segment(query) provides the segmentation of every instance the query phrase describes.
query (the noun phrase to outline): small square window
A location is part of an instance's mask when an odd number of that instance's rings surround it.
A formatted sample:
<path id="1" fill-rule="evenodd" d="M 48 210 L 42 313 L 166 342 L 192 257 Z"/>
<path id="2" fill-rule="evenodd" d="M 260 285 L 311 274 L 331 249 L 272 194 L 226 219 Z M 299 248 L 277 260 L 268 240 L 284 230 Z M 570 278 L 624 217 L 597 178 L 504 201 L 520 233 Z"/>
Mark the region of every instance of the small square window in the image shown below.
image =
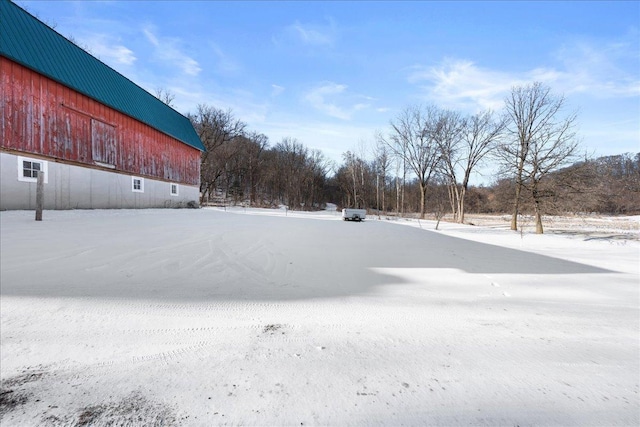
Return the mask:
<path id="1" fill-rule="evenodd" d="M 144 178 L 132 177 L 132 191 L 135 192 L 144 192 Z"/>
<path id="2" fill-rule="evenodd" d="M 174 183 L 170 184 L 170 195 L 174 196 L 178 196 L 179 194 L 179 188 L 178 184 L 172 184 Z"/>
<path id="3" fill-rule="evenodd" d="M 37 178 L 38 174 L 38 173 L 41 169 L 41 163 L 37 162 L 27 161 L 23 161 L 23 177 L 30 178 Z"/>
<path id="4" fill-rule="evenodd" d="M 43 160 L 39 160 L 22 157 L 18 155 L 18 180 L 25 182 L 37 182 L 37 179 L 40 172 L 44 173 L 45 184 L 48 182 L 48 177 L 47 162 Z"/>

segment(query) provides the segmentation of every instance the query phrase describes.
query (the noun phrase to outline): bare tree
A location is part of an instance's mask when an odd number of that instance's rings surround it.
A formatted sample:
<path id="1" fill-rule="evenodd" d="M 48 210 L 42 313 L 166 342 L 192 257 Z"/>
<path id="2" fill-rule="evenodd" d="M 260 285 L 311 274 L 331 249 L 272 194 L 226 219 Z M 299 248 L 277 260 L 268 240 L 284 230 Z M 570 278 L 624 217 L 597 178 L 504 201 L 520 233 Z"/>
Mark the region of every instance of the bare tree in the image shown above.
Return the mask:
<path id="1" fill-rule="evenodd" d="M 442 176 L 440 180 L 443 181 L 448 189 L 451 206 L 455 218 L 458 218 L 459 209 L 461 196 L 461 192 L 458 186 L 458 179 L 457 174 L 462 155 L 461 150 L 461 139 L 465 126 L 465 121 L 458 112 L 443 110 L 438 111 L 433 132 L 433 138 L 438 147 L 440 157 L 439 170 Z"/>
<path id="2" fill-rule="evenodd" d="M 540 203 L 544 195 L 539 192 L 541 180 L 550 173 L 565 165 L 576 152 L 577 144 L 575 129 L 576 114 L 561 115 L 565 105 L 565 97 L 552 95 L 550 88 L 536 82 L 530 85 L 512 88 L 511 94 L 505 101 L 510 121 L 508 129 L 510 140 L 502 143 L 500 152 L 504 165 L 515 174 L 515 193 L 511 225 L 511 230 L 517 230 L 517 217 L 519 212 L 522 189 L 528 188 L 533 198 L 536 217 L 536 233 L 543 233 Z"/>
<path id="3" fill-rule="evenodd" d="M 331 168 L 331 161 L 325 157 L 321 151 L 315 149 L 310 151 L 307 160 L 307 173 L 309 177 L 307 181 L 308 182 L 306 194 L 307 194 L 308 206 L 310 209 L 320 205 L 323 201 L 327 184 L 326 182 L 328 173 Z"/>
<path id="4" fill-rule="evenodd" d="M 165 88 L 159 87 L 155 89 L 155 96 L 161 101 L 167 105 L 171 107 L 174 107 L 173 102 L 175 99 L 175 94 Z"/>
<path id="5" fill-rule="evenodd" d="M 249 184 L 249 204 L 254 205 L 256 201 L 258 183 L 261 177 L 262 168 L 264 163 L 264 158 L 263 154 L 268 145 L 268 138 L 266 135 L 254 132 L 247 136 L 248 142 L 245 152 L 247 159 L 246 169 L 247 168 Z"/>
<path id="6" fill-rule="evenodd" d="M 265 135 L 253 132 L 248 134 L 237 136 L 227 143 L 222 146 L 218 151 L 218 156 L 224 160 L 225 172 L 224 182 L 222 184 L 226 190 L 226 194 L 230 194 L 234 197 L 234 202 L 243 201 L 248 201 L 250 206 L 255 205 L 258 198 L 258 189 L 263 177 L 263 168 L 265 161 L 264 153 L 267 147 L 268 139 Z"/>
<path id="7" fill-rule="evenodd" d="M 488 110 L 476 114 L 467 119 L 462 137 L 461 148 L 462 153 L 461 160 L 463 167 L 463 175 L 458 202 L 458 221 L 464 224 L 465 204 L 466 196 L 472 171 L 480 164 L 488 154 L 494 151 L 501 138 L 503 137 L 507 122 L 507 117 L 504 116 L 494 119 L 494 113 Z"/>
<path id="8" fill-rule="evenodd" d="M 432 188 L 430 192 L 430 206 L 435 219 L 436 219 L 436 224 L 435 229 L 438 230 L 441 221 L 445 214 L 447 201 L 448 197 L 449 177 L 438 172 L 434 177 L 433 182 L 431 185 Z"/>
<path id="9" fill-rule="evenodd" d="M 364 208 L 366 199 L 365 194 L 364 177 L 366 165 L 362 158 L 350 151 L 343 153 L 343 159 L 349 179 L 349 185 L 348 183 L 349 192 L 352 193 L 353 197 L 352 207 L 360 208 Z"/>
<path id="10" fill-rule="evenodd" d="M 389 150 L 388 145 L 385 141 L 383 136 L 380 132 L 376 132 L 375 138 L 376 140 L 376 144 L 374 150 L 374 160 L 376 175 L 376 194 L 378 214 L 379 216 L 380 204 L 380 195 L 382 196 L 381 205 L 384 214 L 386 211 L 386 203 L 385 196 L 386 190 L 387 174 L 390 167 L 391 159 L 391 154 Z"/>
<path id="11" fill-rule="evenodd" d="M 403 159 L 404 158 L 394 155 L 395 159 L 395 179 L 396 201 L 396 215 L 401 216 L 404 212 L 404 192 L 406 172 L 406 164 Z M 400 176 L 400 172 L 401 168 L 403 172 L 401 180 Z"/>
<path id="12" fill-rule="evenodd" d="M 430 178 L 434 172 L 440 160 L 440 153 L 435 138 L 439 110 L 435 107 L 422 108 L 417 105 L 404 109 L 397 118 L 390 123 L 393 131 L 391 138 L 392 143 L 390 147 L 396 156 L 401 157 L 415 175 L 420 189 L 420 218 L 424 218 L 425 212 L 425 198 Z"/>
<path id="13" fill-rule="evenodd" d="M 246 127 L 245 123 L 235 118 L 230 110 L 225 111 L 205 104 L 199 104 L 196 113 L 189 116 L 206 150 L 202 153 L 201 166 L 201 183 L 200 187 L 201 197 L 201 203 L 205 202 L 215 189 L 218 181 L 226 171 L 226 160 L 234 154 L 233 150 L 225 146 L 235 138 L 243 135 Z"/>
<path id="14" fill-rule="evenodd" d="M 285 137 L 275 147 L 278 161 L 277 164 L 279 174 L 283 181 L 283 197 L 282 201 L 291 209 L 296 209 L 302 199 L 302 185 L 304 177 L 304 172 L 308 149 L 295 138 Z"/>
<path id="15" fill-rule="evenodd" d="M 393 178 L 395 190 L 396 209 L 396 215 L 403 216 L 404 212 L 405 203 L 404 201 L 407 171 L 407 164 L 406 160 L 407 152 L 407 147 L 406 142 L 402 139 L 397 138 L 392 132 L 388 138 L 378 131 L 376 138 L 379 144 L 387 147 L 387 155 L 389 159 L 389 167 L 393 166 L 395 171 L 395 177 Z"/>
<path id="16" fill-rule="evenodd" d="M 548 196 L 546 192 L 541 191 L 541 182 L 551 173 L 569 164 L 575 157 L 579 143 L 576 137 L 575 127 L 576 115 L 572 114 L 549 128 L 534 140 L 530 148 L 530 158 L 525 167 L 526 178 L 525 185 L 530 192 L 533 200 L 537 235 L 543 233 L 542 216 L 542 201 Z"/>

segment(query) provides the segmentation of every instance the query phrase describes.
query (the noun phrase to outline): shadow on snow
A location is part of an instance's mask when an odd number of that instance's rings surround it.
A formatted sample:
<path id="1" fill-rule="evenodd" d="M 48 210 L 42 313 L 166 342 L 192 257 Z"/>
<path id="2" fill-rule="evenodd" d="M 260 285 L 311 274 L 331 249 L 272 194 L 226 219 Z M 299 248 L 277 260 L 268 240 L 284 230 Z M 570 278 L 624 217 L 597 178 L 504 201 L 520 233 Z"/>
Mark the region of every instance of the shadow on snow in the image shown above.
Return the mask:
<path id="1" fill-rule="evenodd" d="M 433 269 L 456 269 L 473 274 L 571 275 L 610 272 L 600 268 L 527 252 L 445 236 L 438 233 L 373 221 L 353 224 L 335 221 L 228 214 L 204 210 L 177 210 L 160 212 L 106 212 L 97 216 L 77 214 L 72 221 L 59 214 L 38 226 L 18 224 L 11 227 L 3 225 L 1 294 L 5 296 L 120 298 L 199 301 L 228 300 L 283 300 L 337 297 L 364 293 L 374 287 L 397 284 L 403 280 L 373 271 L 380 268 Z"/>

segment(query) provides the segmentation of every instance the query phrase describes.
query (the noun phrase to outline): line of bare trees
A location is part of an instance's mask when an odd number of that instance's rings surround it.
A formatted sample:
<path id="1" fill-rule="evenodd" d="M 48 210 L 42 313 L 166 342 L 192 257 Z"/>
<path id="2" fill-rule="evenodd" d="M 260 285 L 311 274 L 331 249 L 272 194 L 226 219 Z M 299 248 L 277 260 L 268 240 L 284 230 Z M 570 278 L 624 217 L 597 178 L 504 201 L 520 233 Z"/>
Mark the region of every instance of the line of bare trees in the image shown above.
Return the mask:
<path id="1" fill-rule="evenodd" d="M 266 135 L 248 131 L 246 124 L 234 117 L 231 111 L 201 104 L 190 117 L 207 151 L 202 154 L 201 179 L 202 204 L 223 200 L 235 203 L 243 202 L 255 206 L 287 205 L 292 209 L 315 209 L 330 201 L 340 206 L 367 208 L 379 214 L 417 214 L 423 219 L 428 212 L 439 218 L 449 212 L 457 222 L 465 222 L 465 212 L 511 212 L 513 230 L 517 229 L 519 216 L 524 213 L 534 214 L 537 233 L 543 233 L 542 214 L 563 211 L 630 213 L 640 211 L 640 154 L 597 159 L 578 159 L 579 142 L 576 131 L 576 113 L 566 111 L 566 100 L 539 82 L 513 88 L 507 97 L 502 111 L 482 111 L 469 116 L 433 105 L 407 107 L 391 120 L 387 131 L 378 131 L 370 144 L 360 143 L 358 148 L 344 153 L 341 164 L 337 165 L 330 161 L 319 151 L 309 149 L 295 139 L 285 138 L 271 146 Z M 471 177 L 483 166 L 497 170 L 495 183 L 487 187 L 470 186 Z"/>
<path id="2" fill-rule="evenodd" d="M 202 154 L 200 191 L 202 204 L 214 202 L 224 203 L 229 202 L 237 203 L 245 202 L 252 206 L 277 206 L 283 204 L 295 209 L 320 206 L 326 199 L 325 194 L 330 164 L 320 151 L 310 150 L 294 138 L 285 138 L 270 148 L 268 137 L 260 133 L 248 131 L 245 123 L 234 117 L 230 110 L 223 110 L 207 105 L 199 105 L 196 112 L 188 115 L 207 151 Z"/>
<path id="3" fill-rule="evenodd" d="M 545 193 L 544 208 L 545 214 L 588 214 L 592 213 L 611 214 L 640 214 L 640 153 L 626 153 L 620 155 L 608 156 L 587 160 L 583 159 L 548 175 L 541 185 L 540 192 Z M 374 212 L 379 207 L 381 214 L 402 215 L 420 215 L 420 189 L 416 179 L 408 179 L 405 185 L 404 205 L 397 209 L 395 196 L 398 192 L 394 176 L 387 176 L 385 188 L 382 187 L 382 179 L 377 180 L 373 161 L 366 163 L 364 171 L 366 189 L 358 190 L 359 194 L 369 194 L 365 205 Z M 497 177 L 490 185 L 469 186 L 465 198 L 465 211 L 473 213 L 506 213 L 512 211 L 515 191 L 515 181 L 512 177 L 506 178 Z M 437 217 L 440 213 L 453 215 L 454 209 L 451 205 L 450 188 L 439 176 L 429 184 L 426 197 L 427 213 Z M 534 202 L 529 191 L 521 192 L 520 213 L 526 215 L 534 215 Z M 347 199 L 346 190 L 336 191 L 332 199 L 346 206 Z M 350 183 L 344 175 L 334 177 L 346 188 Z M 376 182 L 380 184 L 378 197 L 376 197 Z M 387 200 L 382 203 L 383 196 Z"/>
<path id="4" fill-rule="evenodd" d="M 395 163 L 396 212 L 403 214 L 407 177 L 418 187 L 419 201 L 418 210 L 420 218 L 424 218 L 428 208 L 428 193 L 431 188 L 432 196 L 442 195 L 443 191 L 434 191 L 433 187 L 446 186 L 449 204 L 455 220 L 464 223 L 465 205 L 471 175 L 485 160 L 490 159 L 499 166 L 501 175 L 512 179 L 515 183 L 512 207 L 512 229 L 516 230 L 523 197 L 530 197 L 533 201 L 537 233 L 543 233 L 542 218 L 548 193 L 543 185 L 550 174 L 570 164 L 574 159 L 579 146 L 575 131 L 576 113 L 565 114 L 565 97 L 553 95 L 548 87 L 535 83 L 527 86 L 514 87 L 506 99 L 504 113 L 495 113 L 488 110 L 469 116 L 433 105 L 407 107 L 391 122 L 388 134 L 378 133 L 373 162 L 366 171 L 363 163 L 348 152 L 345 156 L 345 167 L 338 173 L 362 176 L 361 188 L 367 173 L 375 174 L 377 185 L 381 178 L 384 186 L 386 179 L 385 170 L 391 158 L 391 164 Z M 340 177 L 344 187 L 353 190 L 353 201 L 358 204 L 358 182 Z M 440 197 L 432 197 L 431 209 L 438 217 L 444 213 L 444 204 Z M 360 194 L 366 194 L 366 189 L 360 188 Z M 361 167 L 359 174 L 353 171 Z M 375 205 L 379 208 L 379 196 Z"/>

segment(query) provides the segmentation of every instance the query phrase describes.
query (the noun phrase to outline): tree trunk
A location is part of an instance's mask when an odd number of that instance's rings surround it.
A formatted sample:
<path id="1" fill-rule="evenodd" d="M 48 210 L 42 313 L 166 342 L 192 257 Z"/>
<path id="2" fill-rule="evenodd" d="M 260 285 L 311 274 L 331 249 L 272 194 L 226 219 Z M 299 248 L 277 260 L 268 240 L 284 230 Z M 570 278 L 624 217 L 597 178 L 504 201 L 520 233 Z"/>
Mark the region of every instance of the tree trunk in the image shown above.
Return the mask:
<path id="1" fill-rule="evenodd" d="M 451 186 L 451 191 L 453 199 L 452 205 L 454 208 L 454 220 L 459 223 L 462 223 L 461 214 L 460 208 L 462 203 L 460 191 L 458 185 L 454 183 Z"/>
<path id="2" fill-rule="evenodd" d="M 538 206 L 536 202 L 535 210 L 536 210 L 535 214 L 536 218 L 536 234 L 543 234 L 543 227 L 542 223 L 541 214 L 538 208 Z"/>
<path id="3" fill-rule="evenodd" d="M 379 175 L 376 175 L 376 207 L 377 211 L 378 219 L 380 219 L 380 206 L 379 187 Z"/>
<path id="4" fill-rule="evenodd" d="M 464 214 L 465 206 L 466 188 L 463 186 L 460 193 L 458 211 L 458 219 L 460 224 L 464 224 Z"/>
<path id="5" fill-rule="evenodd" d="M 543 234 L 543 227 L 542 223 L 541 212 L 540 201 L 538 196 L 537 186 L 532 189 L 532 194 L 534 201 L 535 218 L 536 226 L 536 234 Z"/>
<path id="6" fill-rule="evenodd" d="M 454 218 L 454 221 L 457 220 L 457 216 L 456 211 L 457 213 L 456 202 L 457 202 L 454 195 L 453 185 L 449 184 L 447 188 L 449 198 L 449 202 L 452 214 Z"/>
<path id="7" fill-rule="evenodd" d="M 425 203 L 427 186 L 423 183 L 420 183 L 421 197 L 420 219 L 424 219 L 425 215 Z"/>
<path id="8" fill-rule="evenodd" d="M 399 177 L 396 176 L 396 215 L 399 216 L 400 216 L 400 192 Z"/>
<path id="9" fill-rule="evenodd" d="M 354 203 L 353 207 L 358 208 L 357 185 L 355 171 L 352 171 L 352 177 L 353 189 Z"/>
<path id="10" fill-rule="evenodd" d="M 405 186 L 406 170 L 405 173 L 404 172 L 402 180 L 401 197 L 401 216 L 404 217 L 405 207 L 404 197 L 405 195 Z"/>
<path id="11" fill-rule="evenodd" d="M 383 215 L 386 215 L 385 193 L 386 187 L 386 180 L 383 175 L 382 197 L 382 203 Z"/>
<path id="12" fill-rule="evenodd" d="M 517 217 L 519 213 L 519 204 L 522 185 L 520 181 L 521 180 L 517 180 L 516 185 L 516 192 L 514 202 L 514 207 L 511 222 L 511 230 L 517 231 Z"/>

